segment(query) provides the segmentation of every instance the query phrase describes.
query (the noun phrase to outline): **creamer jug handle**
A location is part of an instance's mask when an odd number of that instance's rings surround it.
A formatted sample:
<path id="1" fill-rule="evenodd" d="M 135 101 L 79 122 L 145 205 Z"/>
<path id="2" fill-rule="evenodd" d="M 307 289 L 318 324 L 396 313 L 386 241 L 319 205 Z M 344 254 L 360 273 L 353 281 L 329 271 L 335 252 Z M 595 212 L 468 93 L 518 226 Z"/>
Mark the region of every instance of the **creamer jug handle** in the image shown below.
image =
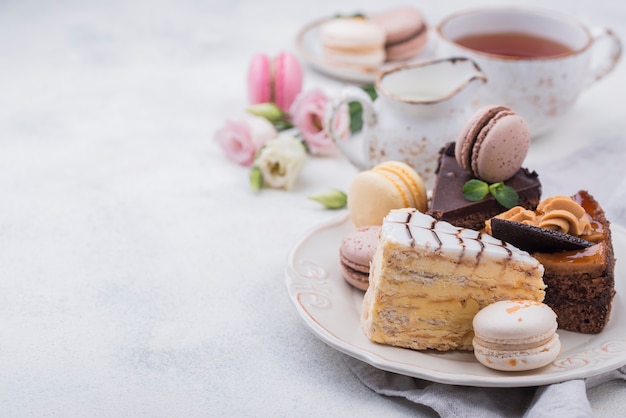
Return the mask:
<path id="1" fill-rule="evenodd" d="M 360 170 L 365 170 L 370 168 L 369 159 L 366 154 L 367 151 L 365 143 L 367 130 L 373 127 L 377 122 L 377 118 L 372 99 L 363 89 L 357 87 L 349 86 L 343 88 L 337 97 L 332 100 L 326 110 L 324 118 L 324 126 L 328 134 L 342 154 L 344 154 L 348 160 Z M 362 109 L 362 132 L 358 135 L 349 134 L 347 137 L 340 137 L 337 132 L 337 120 L 339 112 L 347 112 L 347 107 L 350 102 L 360 102 Z"/>

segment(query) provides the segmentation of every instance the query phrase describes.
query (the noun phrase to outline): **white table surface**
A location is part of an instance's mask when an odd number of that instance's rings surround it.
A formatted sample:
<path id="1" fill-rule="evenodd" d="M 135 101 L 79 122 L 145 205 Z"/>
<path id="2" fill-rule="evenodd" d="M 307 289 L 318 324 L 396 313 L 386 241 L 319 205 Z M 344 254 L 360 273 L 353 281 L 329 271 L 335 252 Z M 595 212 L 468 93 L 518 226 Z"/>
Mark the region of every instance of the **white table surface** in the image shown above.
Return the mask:
<path id="1" fill-rule="evenodd" d="M 334 186 L 345 190 L 356 170 L 342 158 L 310 158 L 294 191 L 265 190 L 256 195 L 249 190 L 247 169 L 227 161 L 212 137 L 226 119 L 240 115 L 247 103 L 244 79 L 250 57 L 256 52 L 293 51 L 296 31 L 309 21 L 338 12 L 371 11 L 409 2 L 368 0 L 292 2 L 280 1 L 61 1 L 9 1 L 0 2 L 0 415 L 4 417 L 47 416 L 207 417 L 212 416 L 432 416 L 430 410 L 373 394 L 348 369 L 337 352 L 316 338 L 300 320 L 286 293 L 284 270 L 287 252 L 310 227 L 338 216 L 308 200 L 305 196 Z M 546 151 L 559 142 L 567 154 L 592 141 L 612 136 L 624 139 L 625 118 L 626 66 L 623 61 L 613 74 L 584 93 L 561 127 L 533 143 L 528 162 L 547 161 Z M 500 1 L 499 3 L 559 7 L 596 26 L 607 26 L 626 39 L 626 7 L 620 1 Z M 626 383 L 613 382 L 588 391 L 592 407 L 599 417 L 615 416 L 626 407 Z M 492 1 L 421 2 L 419 6 L 430 24 L 460 8 Z M 344 85 L 306 68 L 305 89 L 320 87 L 332 91 Z"/>

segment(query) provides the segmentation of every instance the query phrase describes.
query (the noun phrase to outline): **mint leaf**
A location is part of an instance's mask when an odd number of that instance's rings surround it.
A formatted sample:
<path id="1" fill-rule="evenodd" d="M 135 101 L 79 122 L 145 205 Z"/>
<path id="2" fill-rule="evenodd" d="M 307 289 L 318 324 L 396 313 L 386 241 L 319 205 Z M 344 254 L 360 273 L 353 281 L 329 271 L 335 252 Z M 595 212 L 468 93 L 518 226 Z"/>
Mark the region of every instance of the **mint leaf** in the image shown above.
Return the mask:
<path id="1" fill-rule="evenodd" d="M 504 185 L 503 181 L 489 186 L 489 191 L 494 197 L 498 203 L 508 209 L 512 208 L 518 205 L 519 198 L 517 193 L 512 187 Z"/>
<path id="2" fill-rule="evenodd" d="M 480 201 L 486 197 L 490 190 L 488 184 L 480 180 L 475 179 L 471 179 L 464 184 L 462 192 L 465 198 L 470 201 Z"/>

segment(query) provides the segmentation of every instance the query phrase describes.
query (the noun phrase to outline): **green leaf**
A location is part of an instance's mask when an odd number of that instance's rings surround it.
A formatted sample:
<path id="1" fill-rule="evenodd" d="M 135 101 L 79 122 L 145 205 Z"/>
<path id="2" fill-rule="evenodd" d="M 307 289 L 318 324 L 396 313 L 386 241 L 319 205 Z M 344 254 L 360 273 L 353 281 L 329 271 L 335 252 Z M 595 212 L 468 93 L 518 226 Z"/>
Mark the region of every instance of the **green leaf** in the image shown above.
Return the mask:
<path id="1" fill-rule="evenodd" d="M 506 185 L 502 182 L 498 182 L 489 186 L 489 190 L 499 204 L 503 206 L 508 209 L 512 208 L 518 205 L 519 199 L 517 192 L 511 187 Z"/>
<path id="2" fill-rule="evenodd" d="M 465 198 L 470 201 L 480 201 L 486 197 L 490 190 L 488 184 L 480 180 L 476 179 L 471 179 L 464 184 L 462 192 Z"/>
<path id="3" fill-rule="evenodd" d="M 355 133 L 359 132 L 362 128 L 363 123 L 362 116 L 362 106 L 359 102 L 353 101 L 348 103 L 349 108 L 350 120 L 350 132 Z"/>
<path id="4" fill-rule="evenodd" d="M 349 108 L 350 122 L 350 130 L 353 134 L 358 132 L 362 129 L 363 125 L 362 112 L 362 107 L 361 102 L 353 101 L 348 103 Z M 377 97 L 377 93 L 373 84 L 369 84 L 361 87 L 370 97 L 374 101 Z"/>
<path id="5" fill-rule="evenodd" d="M 281 120 L 273 122 L 273 124 L 277 131 L 282 131 L 293 128 L 294 126 L 290 121 L 285 119 L 286 120 Z"/>
<path id="6" fill-rule="evenodd" d="M 370 97 L 372 100 L 372 101 L 376 100 L 376 99 L 378 95 L 374 85 L 373 84 L 369 84 L 361 87 Z"/>
<path id="7" fill-rule="evenodd" d="M 333 18 L 341 18 L 345 17 L 352 18 L 367 18 L 367 16 L 365 13 L 359 12 L 355 12 L 351 14 L 346 14 L 338 13 L 334 14 Z"/>

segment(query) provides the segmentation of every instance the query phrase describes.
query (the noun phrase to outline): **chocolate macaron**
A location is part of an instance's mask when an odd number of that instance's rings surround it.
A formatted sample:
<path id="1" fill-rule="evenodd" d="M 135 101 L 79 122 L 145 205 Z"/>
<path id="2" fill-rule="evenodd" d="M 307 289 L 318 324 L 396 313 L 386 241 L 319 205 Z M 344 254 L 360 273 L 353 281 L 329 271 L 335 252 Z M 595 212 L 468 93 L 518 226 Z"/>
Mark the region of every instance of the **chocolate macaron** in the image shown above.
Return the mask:
<path id="1" fill-rule="evenodd" d="M 369 285 L 369 277 L 370 263 L 376 251 L 377 243 L 381 227 L 377 225 L 360 227 L 345 236 L 341 243 L 339 251 L 342 274 L 345 280 L 351 285 L 358 289 L 365 291 Z"/>
<path id="2" fill-rule="evenodd" d="M 482 107 L 470 118 L 462 130 L 456 144 L 455 155 L 459 166 L 470 172 L 476 177 L 487 182 L 494 183 L 509 179 L 518 171 L 527 155 L 530 145 L 530 138 L 529 127 L 524 119 L 507 106 L 497 105 Z"/>

